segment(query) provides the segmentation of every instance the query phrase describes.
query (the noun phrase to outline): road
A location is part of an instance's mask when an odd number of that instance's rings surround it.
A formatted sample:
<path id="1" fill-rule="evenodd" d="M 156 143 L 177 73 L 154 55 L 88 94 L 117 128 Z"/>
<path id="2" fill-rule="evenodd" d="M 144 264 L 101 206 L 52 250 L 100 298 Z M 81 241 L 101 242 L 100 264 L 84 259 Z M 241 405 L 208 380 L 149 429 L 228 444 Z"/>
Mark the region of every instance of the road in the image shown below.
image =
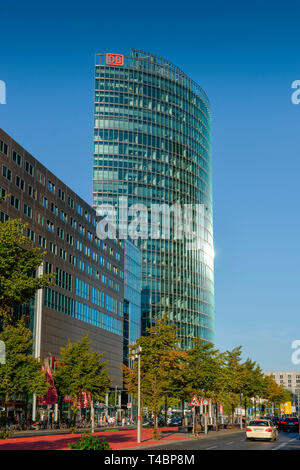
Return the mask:
<path id="1" fill-rule="evenodd" d="M 260 441 L 247 441 L 245 438 L 245 434 L 241 432 L 233 433 L 227 435 L 209 435 L 206 437 L 197 439 L 190 441 L 181 441 L 170 444 L 148 447 L 147 450 L 172 450 L 176 451 L 195 450 L 296 450 L 300 451 L 300 442 L 299 435 L 295 433 L 291 433 L 279 432 L 279 438 L 276 442 Z"/>

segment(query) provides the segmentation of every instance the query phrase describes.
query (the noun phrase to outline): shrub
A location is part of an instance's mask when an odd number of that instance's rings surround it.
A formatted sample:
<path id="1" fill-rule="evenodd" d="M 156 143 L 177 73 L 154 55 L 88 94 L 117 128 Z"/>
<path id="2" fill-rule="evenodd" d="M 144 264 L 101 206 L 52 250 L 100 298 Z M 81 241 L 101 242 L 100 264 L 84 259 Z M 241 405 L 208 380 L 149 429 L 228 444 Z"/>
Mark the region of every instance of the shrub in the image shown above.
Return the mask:
<path id="1" fill-rule="evenodd" d="M 160 436 L 162 432 L 161 430 L 153 429 L 152 432 L 152 436 L 153 440 L 159 440 Z"/>
<path id="2" fill-rule="evenodd" d="M 106 440 L 102 438 L 102 439 L 95 437 L 89 434 L 82 434 L 80 438 L 77 442 L 73 443 L 69 443 L 68 446 L 70 448 L 80 450 L 105 450 L 110 449 L 110 445 L 109 444 Z"/>
<path id="3" fill-rule="evenodd" d="M 6 439 L 10 438 L 13 434 L 13 432 L 8 430 L 4 430 L 0 431 L 0 439 Z"/>

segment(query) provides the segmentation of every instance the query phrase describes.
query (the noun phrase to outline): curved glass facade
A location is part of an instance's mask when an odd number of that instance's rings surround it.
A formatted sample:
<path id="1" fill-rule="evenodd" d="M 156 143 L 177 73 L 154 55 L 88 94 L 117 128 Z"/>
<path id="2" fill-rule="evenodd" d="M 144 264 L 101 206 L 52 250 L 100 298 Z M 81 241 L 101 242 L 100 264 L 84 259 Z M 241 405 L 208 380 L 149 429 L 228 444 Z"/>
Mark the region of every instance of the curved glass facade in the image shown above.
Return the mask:
<path id="1" fill-rule="evenodd" d="M 214 341 L 214 303 L 212 193 L 210 142 L 210 115 L 208 99 L 201 88 L 174 65 L 156 55 L 133 49 L 130 56 L 116 56 L 112 54 L 96 54 L 95 79 L 93 194 L 93 207 L 106 203 L 118 206 L 119 196 L 128 197 L 128 205 L 141 203 L 149 208 L 154 204 L 204 204 L 204 237 L 209 250 L 206 254 L 199 250 L 187 250 L 184 240 L 174 239 L 172 229 L 170 239 L 139 239 L 134 242 L 142 251 L 142 328 L 153 325 L 167 311 L 169 319 L 177 325 L 182 339 L 181 345 L 186 348 L 191 346 L 193 337 L 199 336 L 206 340 Z"/>

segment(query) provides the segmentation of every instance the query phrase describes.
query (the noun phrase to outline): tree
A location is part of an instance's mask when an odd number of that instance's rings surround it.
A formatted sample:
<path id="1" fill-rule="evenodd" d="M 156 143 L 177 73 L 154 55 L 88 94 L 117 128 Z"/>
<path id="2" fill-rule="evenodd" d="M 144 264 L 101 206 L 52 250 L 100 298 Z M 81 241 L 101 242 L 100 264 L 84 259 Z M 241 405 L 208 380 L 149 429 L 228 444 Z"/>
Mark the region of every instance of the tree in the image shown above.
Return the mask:
<path id="1" fill-rule="evenodd" d="M 32 356 L 32 349 L 33 341 L 31 331 L 27 329 L 23 320 L 19 320 L 15 325 L 7 325 L 0 334 L 0 340 L 5 343 L 6 363 L 0 365 L 0 393 L 3 393 L 5 397 L 5 407 L 6 413 L 8 403 L 14 393 L 34 393 L 41 396 L 47 392 L 48 386 L 45 379 L 45 374 L 41 369 L 41 365 L 40 360 Z"/>
<path id="2" fill-rule="evenodd" d="M 38 289 L 51 285 L 51 274 L 45 274 L 35 278 L 36 271 L 41 264 L 45 254 L 39 247 L 32 247 L 32 242 L 24 235 L 24 231 L 27 226 L 19 219 L 12 219 L 0 224 L 0 317 L 3 325 L 13 321 L 13 307 L 17 304 L 26 304 L 31 300 Z"/>
<path id="3" fill-rule="evenodd" d="M 271 406 L 274 411 L 277 407 L 279 410 L 281 404 L 285 402 L 293 400 L 292 399 L 292 394 L 281 386 L 277 384 L 275 380 L 270 376 L 266 376 L 265 378 L 266 384 L 266 393 L 265 397 L 268 402 Z"/>
<path id="4" fill-rule="evenodd" d="M 229 350 L 225 351 L 224 356 L 224 366 L 222 369 L 222 378 L 223 388 L 226 395 L 231 408 L 232 425 L 234 421 L 234 411 L 239 402 L 241 392 L 243 383 L 242 376 L 241 353 L 242 346 L 240 346 L 235 348 L 230 351 Z"/>
<path id="5" fill-rule="evenodd" d="M 248 358 L 242 365 L 242 389 L 243 401 L 245 412 L 245 427 L 247 424 L 247 405 L 249 404 L 249 400 L 253 398 L 253 397 L 257 391 L 257 386 L 256 382 L 257 378 L 254 371 L 255 370 L 256 362 L 251 360 L 252 359 Z M 251 400 L 251 406 L 253 404 Z"/>
<path id="6" fill-rule="evenodd" d="M 210 398 L 216 405 L 216 413 L 217 415 L 218 404 L 222 396 L 222 390 L 220 377 L 223 363 L 223 355 L 216 349 L 212 343 L 204 341 L 199 337 L 193 341 L 193 347 L 188 352 L 188 368 L 186 377 L 187 381 L 187 387 L 190 392 L 190 397 L 195 394 L 199 397 L 203 397 Z"/>
<path id="7" fill-rule="evenodd" d="M 79 397 L 81 392 L 85 392 L 86 394 L 90 394 L 92 400 L 102 400 L 109 388 L 110 380 L 106 366 L 107 363 L 100 361 L 104 353 L 99 354 L 91 350 L 91 342 L 87 332 L 81 340 L 73 343 L 69 340 L 66 347 L 61 348 L 60 354 L 61 360 L 58 364 L 57 370 L 54 373 L 53 377 L 60 394 L 70 396 L 72 400 L 72 409 L 75 425 L 76 416 L 78 411 Z"/>
<path id="8" fill-rule="evenodd" d="M 156 440 L 158 436 L 157 431 L 157 417 L 163 401 L 166 397 L 173 395 L 172 388 L 172 381 L 182 365 L 186 352 L 176 347 L 178 342 L 176 325 L 169 325 L 166 313 L 162 319 L 158 320 L 157 325 L 151 328 L 147 328 L 148 335 L 140 337 L 136 343 L 142 347 L 141 358 L 141 398 L 143 405 L 148 407 L 154 416 L 154 423 L 153 436 Z M 126 366 L 123 367 L 125 384 L 128 391 L 137 397 L 137 365 L 135 362 L 133 370 Z M 131 345 L 130 352 L 136 347 Z"/>

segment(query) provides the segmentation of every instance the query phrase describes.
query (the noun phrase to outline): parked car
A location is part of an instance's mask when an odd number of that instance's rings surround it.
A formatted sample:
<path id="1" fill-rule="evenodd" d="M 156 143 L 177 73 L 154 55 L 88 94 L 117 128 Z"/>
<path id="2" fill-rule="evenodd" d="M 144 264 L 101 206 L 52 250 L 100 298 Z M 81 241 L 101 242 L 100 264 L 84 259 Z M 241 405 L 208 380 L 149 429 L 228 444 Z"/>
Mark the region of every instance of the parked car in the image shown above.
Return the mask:
<path id="1" fill-rule="evenodd" d="M 299 432 L 299 419 L 296 417 L 287 417 L 285 420 L 285 425 L 284 423 L 283 431 L 288 432 Z"/>
<path id="2" fill-rule="evenodd" d="M 170 420 L 170 424 L 168 425 L 173 426 L 181 426 L 182 424 L 182 418 L 179 416 L 175 416 L 177 417 L 172 417 Z"/>
<path id="3" fill-rule="evenodd" d="M 277 427 L 273 424 L 272 420 L 264 419 L 259 419 L 255 420 L 251 420 L 247 426 L 246 431 L 246 440 L 265 439 L 270 441 L 274 441 L 278 439 L 278 432 Z"/>

